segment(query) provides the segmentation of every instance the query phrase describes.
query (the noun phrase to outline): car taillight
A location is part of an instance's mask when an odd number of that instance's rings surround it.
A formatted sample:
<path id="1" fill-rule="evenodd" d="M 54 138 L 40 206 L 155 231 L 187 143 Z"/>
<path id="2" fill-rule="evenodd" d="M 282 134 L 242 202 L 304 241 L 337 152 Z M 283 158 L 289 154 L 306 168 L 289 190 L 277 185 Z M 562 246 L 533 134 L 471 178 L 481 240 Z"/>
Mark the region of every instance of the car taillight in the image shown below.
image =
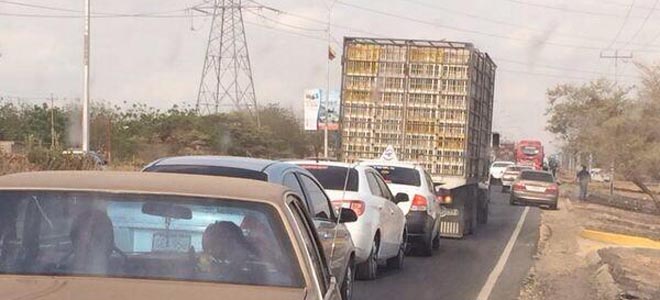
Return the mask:
<path id="1" fill-rule="evenodd" d="M 355 212 L 357 216 L 361 216 L 364 213 L 365 209 L 365 204 L 363 201 L 359 200 L 338 200 L 336 201 L 332 201 L 334 207 L 337 211 L 341 208 L 347 209 L 351 209 Z"/>
<path id="2" fill-rule="evenodd" d="M 520 182 L 513 184 L 513 189 L 516 190 L 524 190 L 525 188 L 525 184 L 521 182 Z"/>
<path id="3" fill-rule="evenodd" d="M 410 209 L 412 211 L 426 211 L 427 209 L 428 203 L 427 198 L 421 195 L 416 194 L 413 198 L 412 203 Z"/>
<path id="4" fill-rule="evenodd" d="M 558 193 L 558 187 L 556 185 L 552 185 L 552 186 L 547 187 L 545 191 L 546 193 L 550 194 L 554 194 Z"/>

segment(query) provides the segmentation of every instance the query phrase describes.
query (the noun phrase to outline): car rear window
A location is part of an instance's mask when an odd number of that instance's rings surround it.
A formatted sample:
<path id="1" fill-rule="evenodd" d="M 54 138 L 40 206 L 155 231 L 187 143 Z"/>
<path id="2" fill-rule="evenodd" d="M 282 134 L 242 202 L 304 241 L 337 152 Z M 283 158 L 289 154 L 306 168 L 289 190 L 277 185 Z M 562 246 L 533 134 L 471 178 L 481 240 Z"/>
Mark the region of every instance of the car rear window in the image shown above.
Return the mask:
<path id="1" fill-rule="evenodd" d="M 554 182 L 554 179 L 552 175 L 548 173 L 543 172 L 527 171 L 523 171 L 521 174 L 520 178 L 524 180 L 536 181 L 547 182 Z"/>
<path id="2" fill-rule="evenodd" d="M 263 172 L 240 168 L 216 166 L 207 166 L 185 165 L 157 165 L 148 168 L 143 171 L 148 172 L 154 172 L 175 173 L 201 175 L 220 176 L 266 181 L 268 180 L 267 174 Z"/>
<path id="3" fill-rule="evenodd" d="M 387 166 L 374 165 L 370 167 L 372 167 L 378 171 L 386 182 L 389 183 L 406 185 L 417 186 L 421 186 L 421 180 L 420 175 L 418 171 L 412 168 L 401 167 Z"/>
<path id="4" fill-rule="evenodd" d="M 537 155 L 540 151 L 539 149 L 533 146 L 526 146 L 522 147 L 522 152 L 527 155 Z"/>
<path id="5" fill-rule="evenodd" d="M 519 172 L 523 170 L 528 170 L 531 168 L 524 166 L 510 166 L 505 170 L 508 171 Z"/>
<path id="6" fill-rule="evenodd" d="M 280 215 L 272 205 L 243 201 L 182 196 L 54 191 L 13 191 L 0 193 L 0 274 L 40 275 L 45 276 L 85 276 L 216 282 L 238 284 L 292 287 L 303 287 L 301 271 Z"/>
<path id="7" fill-rule="evenodd" d="M 358 191 L 358 173 L 355 169 L 351 168 L 336 166 L 332 166 L 312 164 L 301 164 L 300 166 L 312 173 L 325 189 L 330 190 L 344 190 L 344 186 L 346 185 L 346 191 Z M 346 181 L 347 177 L 348 173 L 348 181 Z"/>
<path id="8" fill-rule="evenodd" d="M 492 167 L 501 168 L 509 166 L 511 166 L 511 164 L 509 163 L 494 163 Z"/>

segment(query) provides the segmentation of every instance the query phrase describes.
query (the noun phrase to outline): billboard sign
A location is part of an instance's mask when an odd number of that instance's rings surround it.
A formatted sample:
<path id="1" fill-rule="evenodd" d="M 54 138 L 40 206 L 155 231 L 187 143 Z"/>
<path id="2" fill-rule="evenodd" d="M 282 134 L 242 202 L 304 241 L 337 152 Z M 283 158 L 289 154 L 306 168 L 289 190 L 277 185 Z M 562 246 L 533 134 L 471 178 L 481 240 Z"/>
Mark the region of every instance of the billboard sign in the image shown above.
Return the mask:
<path id="1" fill-rule="evenodd" d="M 329 99 L 328 100 L 324 90 L 320 89 L 310 89 L 305 90 L 304 99 L 304 130 L 324 130 L 326 125 L 326 118 L 327 120 L 328 130 L 339 130 L 340 98 L 340 92 L 336 90 L 331 91 Z"/>
<path id="2" fill-rule="evenodd" d="M 321 103 L 322 92 L 321 89 L 309 89 L 304 91 L 304 101 L 303 105 L 304 113 L 304 130 L 318 130 L 318 116 Z"/>

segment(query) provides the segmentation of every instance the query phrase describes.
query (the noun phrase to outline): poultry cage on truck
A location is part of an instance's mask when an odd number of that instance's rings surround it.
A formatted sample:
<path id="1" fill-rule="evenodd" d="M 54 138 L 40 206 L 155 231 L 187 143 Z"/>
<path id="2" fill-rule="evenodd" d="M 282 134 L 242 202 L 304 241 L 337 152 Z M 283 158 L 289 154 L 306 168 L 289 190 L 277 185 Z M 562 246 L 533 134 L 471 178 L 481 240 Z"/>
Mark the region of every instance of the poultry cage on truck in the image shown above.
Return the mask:
<path id="1" fill-rule="evenodd" d="M 442 219 L 442 236 L 460 237 L 473 230 L 481 206 L 479 182 L 487 176 L 491 135 L 495 74 L 496 66 L 488 54 L 480 51 L 470 43 L 441 41 L 346 37 L 343 46 L 340 132 L 341 136 L 340 153 L 341 159 L 348 162 L 377 158 L 391 144 L 402 160 L 418 162 L 441 183 L 442 199 L 452 199 L 452 203 L 443 203 L 449 210 L 450 215 Z"/>

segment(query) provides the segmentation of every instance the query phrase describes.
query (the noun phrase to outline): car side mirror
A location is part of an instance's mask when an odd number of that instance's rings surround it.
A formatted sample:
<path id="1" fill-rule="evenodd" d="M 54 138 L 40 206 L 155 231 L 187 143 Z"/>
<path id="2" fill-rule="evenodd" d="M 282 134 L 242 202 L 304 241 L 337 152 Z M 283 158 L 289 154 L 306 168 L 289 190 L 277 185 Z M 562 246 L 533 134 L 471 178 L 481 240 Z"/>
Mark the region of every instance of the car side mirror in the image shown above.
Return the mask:
<path id="1" fill-rule="evenodd" d="M 394 202 L 398 204 L 399 203 L 407 202 L 410 201 L 409 196 L 405 193 L 397 193 L 395 197 L 395 201 Z"/>
<path id="2" fill-rule="evenodd" d="M 349 208 L 340 208 L 339 213 L 339 222 L 342 223 L 349 223 L 357 221 L 358 217 L 354 210 L 353 210 Z"/>

